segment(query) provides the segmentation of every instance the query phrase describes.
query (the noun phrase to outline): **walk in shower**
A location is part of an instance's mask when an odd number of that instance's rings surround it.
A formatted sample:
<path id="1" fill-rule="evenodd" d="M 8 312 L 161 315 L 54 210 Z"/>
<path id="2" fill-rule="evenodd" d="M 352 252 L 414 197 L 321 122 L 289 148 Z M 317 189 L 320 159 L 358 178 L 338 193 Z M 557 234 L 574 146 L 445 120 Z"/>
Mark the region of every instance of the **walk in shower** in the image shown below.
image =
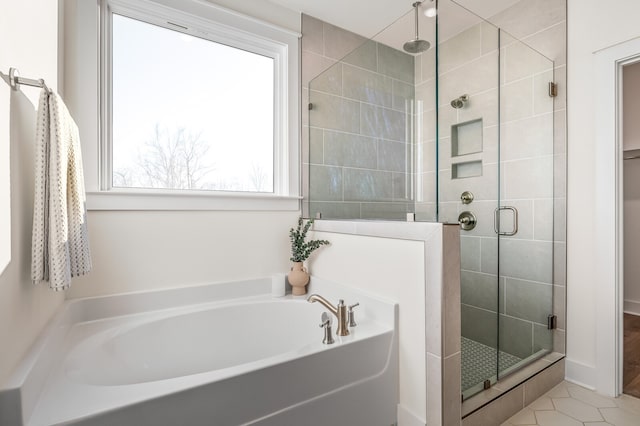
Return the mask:
<path id="1" fill-rule="evenodd" d="M 462 345 L 462 390 L 464 399 L 494 384 L 500 379 L 554 350 L 554 243 L 558 238 L 553 216 L 560 216 L 563 194 L 554 193 L 554 178 L 565 170 L 554 166 L 554 85 L 554 62 L 531 47 L 452 1 L 440 0 L 435 18 L 421 15 L 417 26 L 413 9 L 374 37 L 366 40 L 353 35 L 353 48 L 309 82 L 303 101 L 309 110 L 304 123 L 307 190 L 304 207 L 306 216 L 328 219 L 369 219 L 434 221 L 460 224 Z M 418 34 L 432 46 L 424 52 L 408 53 L 402 50 L 407 40 L 418 39 Z"/>

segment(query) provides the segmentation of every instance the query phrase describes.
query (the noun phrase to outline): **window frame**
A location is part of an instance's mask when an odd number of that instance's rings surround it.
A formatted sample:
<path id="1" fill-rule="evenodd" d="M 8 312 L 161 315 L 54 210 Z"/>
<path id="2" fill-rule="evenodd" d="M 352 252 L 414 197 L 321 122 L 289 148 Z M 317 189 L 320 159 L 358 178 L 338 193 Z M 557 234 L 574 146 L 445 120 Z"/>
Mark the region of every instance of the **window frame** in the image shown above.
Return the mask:
<path id="1" fill-rule="evenodd" d="M 96 173 L 92 173 L 87 180 L 87 208 L 92 210 L 299 210 L 301 199 L 300 192 L 299 57 L 299 34 L 204 1 L 192 0 L 100 0 L 99 12 L 98 93 L 99 128 Z M 274 62 L 274 82 L 273 193 L 223 191 L 112 187 L 112 92 L 111 88 L 112 68 L 112 14 L 116 14 L 272 58 Z"/>

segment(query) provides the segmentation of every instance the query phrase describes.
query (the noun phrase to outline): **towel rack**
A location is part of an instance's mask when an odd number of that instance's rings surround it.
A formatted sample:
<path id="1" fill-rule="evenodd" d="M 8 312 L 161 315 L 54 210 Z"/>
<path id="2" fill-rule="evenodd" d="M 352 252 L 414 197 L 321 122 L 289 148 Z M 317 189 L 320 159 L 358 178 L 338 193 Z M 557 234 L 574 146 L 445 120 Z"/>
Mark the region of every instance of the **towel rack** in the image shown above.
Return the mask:
<path id="1" fill-rule="evenodd" d="M 20 77 L 17 68 L 9 68 L 9 84 L 14 90 L 18 90 L 18 85 L 27 85 L 31 86 L 44 88 L 48 92 L 50 91 L 45 82 L 44 79 L 32 79 Z"/>

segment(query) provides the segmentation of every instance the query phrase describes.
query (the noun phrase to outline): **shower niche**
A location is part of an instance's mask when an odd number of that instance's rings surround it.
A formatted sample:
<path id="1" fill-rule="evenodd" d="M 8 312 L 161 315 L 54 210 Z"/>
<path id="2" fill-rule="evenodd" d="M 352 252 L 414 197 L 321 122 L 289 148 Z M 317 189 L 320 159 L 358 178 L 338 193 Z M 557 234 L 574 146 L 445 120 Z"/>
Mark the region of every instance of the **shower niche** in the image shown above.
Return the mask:
<path id="1" fill-rule="evenodd" d="M 455 124 L 451 126 L 451 179 L 458 179 L 482 176 L 482 140 L 483 134 L 482 119 L 476 119 L 467 122 Z"/>
<path id="2" fill-rule="evenodd" d="M 467 178 L 478 177 L 482 176 L 482 160 L 474 160 L 476 161 L 471 161 L 456 163 L 452 163 L 452 167 L 451 176 L 452 179 L 460 179 Z"/>
<path id="3" fill-rule="evenodd" d="M 304 215 L 326 219 L 406 220 L 408 213 L 418 221 L 457 223 L 462 212 L 473 213 L 477 226 L 460 230 L 462 396 L 465 400 L 554 350 L 554 330 L 548 328 L 548 317 L 554 314 L 554 216 L 565 195 L 554 193 L 554 103 L 547 91 L 548 83 L 554 81 L 554 62 L 519 40 L 449 0 L 438 1 L 437 20 L 411 11 L 369 40 L 345 31 L 340 44 L 346 50 L 339 55 L 309 51 L 328 64 L 303 90 L 304 100 L 310 107 L 303 125 L 307 146 Z M 431 48 L 423 52 L 407 53 L 402 44 L 416 36 L 416 15 L 421 39 L 431 41 Z M 460 195 L 473 193 L 472 203 Z"/>
<path id="4" fill-rule="evenodd" d="M 482 142 L 483 124 L 481 118 L 466 122 L 452 125 L 451 128 L 451 137 L 452 141 L 451 148 L 451 156 L 455 157 L 482 152 Z"/>

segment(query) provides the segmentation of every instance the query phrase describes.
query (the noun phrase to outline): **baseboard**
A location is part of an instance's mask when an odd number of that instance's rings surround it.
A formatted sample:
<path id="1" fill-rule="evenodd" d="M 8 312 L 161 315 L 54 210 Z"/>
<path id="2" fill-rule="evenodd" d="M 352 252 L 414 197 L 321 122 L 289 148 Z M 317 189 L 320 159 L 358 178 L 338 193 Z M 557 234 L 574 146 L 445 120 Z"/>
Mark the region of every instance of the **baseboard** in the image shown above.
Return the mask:
<path id="1" fill-rule="evenodd" d="M 397 426 L 426 426 L 426 421 L 419 418 L 413 413 L 412 413 L 405 408 L 398 404 L 397 409 L 397 420 L 398 418 Z"/>
<path id="2" fill-rule="evenodd" d="M 574 361 L 568 358 L 565 358 L 565 380 L 589 389 L 594 390 L 596 389 L 597 377 L 595 366 L 591 366 Z"/>
<path id="3" fill-rule="evenodd" d="M 640 316 L 640 302 L 631 300 L 624 300 L 624 313 Z"/>

